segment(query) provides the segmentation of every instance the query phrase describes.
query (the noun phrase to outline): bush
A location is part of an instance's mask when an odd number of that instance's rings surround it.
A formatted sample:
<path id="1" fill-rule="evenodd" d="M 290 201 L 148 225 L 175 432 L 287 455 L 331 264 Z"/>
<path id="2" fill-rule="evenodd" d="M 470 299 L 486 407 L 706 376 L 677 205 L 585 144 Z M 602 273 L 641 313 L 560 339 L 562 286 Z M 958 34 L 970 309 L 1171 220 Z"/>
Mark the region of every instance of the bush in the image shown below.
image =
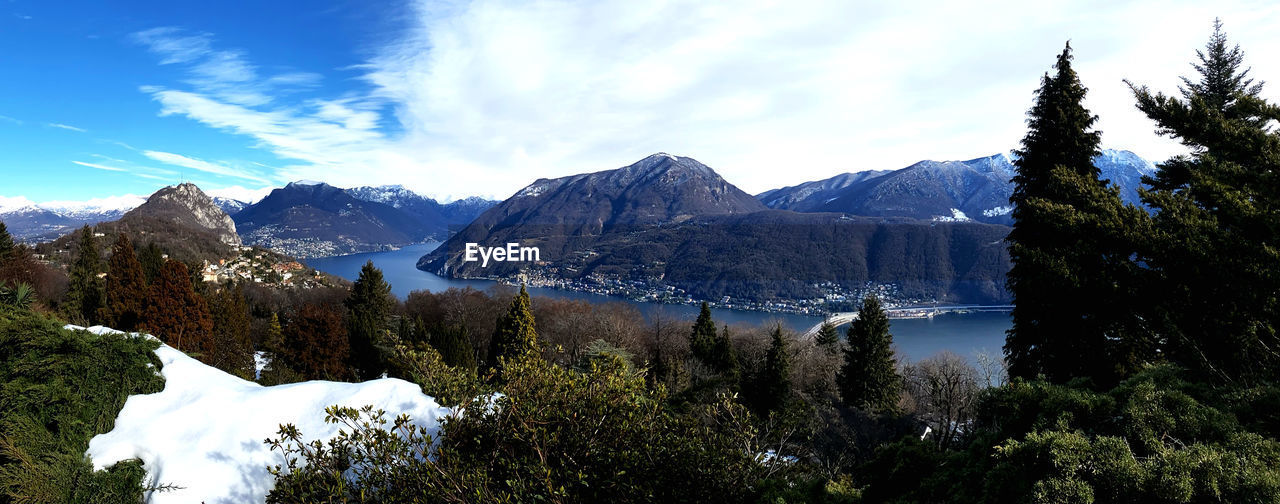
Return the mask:
<path id="1" fill-rule="evenodd" d="M 155 341 L 116 334 L 99 336 L 87 332 L 63 330 L 60 322 L 29 312 L 0 308 L 0 502 L 97 503 L 141 501 L 144 472 L 139 461 L 122 462 L 105 471 L 93 472 L 91 463 L 84 455 L 92 436 L 109 431 L 129 395 L 160 392 L 164 379 L 156 373 L 161 364 L 152 351 L 159 345 Z"/>

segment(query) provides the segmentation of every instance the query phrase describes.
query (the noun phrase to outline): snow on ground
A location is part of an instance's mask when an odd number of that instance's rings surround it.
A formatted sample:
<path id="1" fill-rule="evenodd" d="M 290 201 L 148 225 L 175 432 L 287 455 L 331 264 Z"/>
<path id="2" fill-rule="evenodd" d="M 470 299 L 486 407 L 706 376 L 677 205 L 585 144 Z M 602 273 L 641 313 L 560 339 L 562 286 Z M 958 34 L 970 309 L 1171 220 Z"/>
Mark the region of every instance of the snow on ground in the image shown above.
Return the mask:
<path id="1" fill-rule="evenodd" d="M 399 379 L 381 379 L 356 384 L 318 381 L 268 387 L 246 381 L 206 365 L 164 344 L 155 351 L 163 365 L 161 372 L 167 382 L 161 393 L 129 396 L 115 423 L 114 430 L 91 439 L 87 453 L 97 470 L 127 459 L 141 458 L 148 475 L 145 484 L 177 485 L 181 490 L 154 493 L 147 498 L 151 504 L 203 502 L 209 504 L 263 502 L 274 482 L 266 467 L 283 463 L 278 452 L 270 452 L 263 440 L 277 437 L 278 426 L 289 422 L 299 427 L 305 439 L 329 439 L 337 434 L 338 426 L 324 424 L 324 408 L 335 404 L 357 408 L 368 404 L 386 410 L 388 419 L 405 413 L 434 435 L 442 418 L 451 412 L 421 392 L 418 386 Z M 99 334 L 117 331 L 97 325 L 87 330 Z M 67 329 L 85 329 L 68 325 Z"/>

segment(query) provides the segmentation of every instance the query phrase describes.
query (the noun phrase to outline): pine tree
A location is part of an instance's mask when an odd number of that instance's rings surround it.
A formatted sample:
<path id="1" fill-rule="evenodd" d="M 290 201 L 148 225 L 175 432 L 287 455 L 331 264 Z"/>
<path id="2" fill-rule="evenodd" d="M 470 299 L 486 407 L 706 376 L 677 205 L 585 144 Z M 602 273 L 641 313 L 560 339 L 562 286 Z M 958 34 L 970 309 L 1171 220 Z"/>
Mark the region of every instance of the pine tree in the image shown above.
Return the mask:
<path id="1" fill-rule="evenodd" d="M 11 257 L 13 253 L 15 245 L 13 240 L 4 223 L 0 221 L 0 263 L 2 263 Z"/>
<path id="2" fill-rule="evenodd" d="M 137 251 L 138 260 L 142 269 L 147 284 L 153 283 L 158 276 L 166 261 L 163 250 L 153 242 L 151 242 L 141 249 Z"/>
<path id="3" fill-rule="evenodd" d="M 237 284 L 230 286 L 226 286 L 208 296 L 213 329 L 212 334 L 213 341 L 210 353 L 201 360 L 210 365 L 246 379 L 253 378 L 255 370 L 252 342 L 250 338 L 251 320 L 248 304 L 244 294 L 242 285 Z"/>
<path id="4" fill-rule="evenodd" d="M 1148 216 L 1141 210 L 1121 203 L 1118 190 L 1099 178 L 1100 173 L 1092 160 L 1099 155 L 1100 133 L 1092 128 L 1097 119 L 1083 105 L 1086 91 L 1071 66 L 1072 55 L 1069 43 L 1058 57 L 1053 75 L 1045 74 L 1028 117 L 1029 129 L 1014 164 L 1017 168 L 1012 198 L 1014 225 L 1007 239 L 1012 266 L 1006 282 L 1014 300 L 1013 324 L 1007 335 L 1005 350 L 1011 376 L 1034 377 L 1041 374 L 1058 383 L 1077 377 L 1089 377 L 1102 384 L 1111 383 L 1147 358 L 1152 351 L 1140 317 L 1133 315 L 1134 289 L 1141 269 L 1132 258 Z"/>
<path id="5" fill-rule="evenodd" d="M 365 380 L 376 378 L 386 370 L 385 359 L 379 349 L 388 331 L 391 313 L 397 302 L 392 295 L 390 285 L 384 280 L 382 271 L 374 266 L 369 260 L 362 268 L 360 273 L 345 304 L 348 310 L 348 331 L 351 365 L 358 379 Z"/>
<path id="6" fill-rule="evenodd" d="M 282 327 L 277 313 L 273 312 L 269 320 L 262 344 L 264 350 L 269 353 L 276 354 L 280 353 L 283 349 L 284 343 Z"/>
<path id="7" fill-rule="evenodd" d="M 839 351 L 839 337 L 836 326 L 828 321 L 824 321 L 814 339 L 815 345 L 823 349 L 829 354 L 834 355 Z"/>
<path id="8" fill-rule="evenodd" d="M 1197 51 L 1199 79 L 1183 78 L 1182 100 L 1131 84 L 1139 109 L 1157 124 L 1157 131 L 1181 141 L 1192 152 L 1162 162 L 1157 176 L 1147 181 L 1153 189 L 1143 194 L 1144 202 L 1156 210 L 1151 241 L 1142 253 L 1153 275 L 1150 299 L 1158 301 L 1150 317 L 1164 335 L 1163 356 L 1220 382 L 1242 381 L 1250 383 L 1273 379 L 1280 371 L 1280 303 L 1274 294 L 1280 291 L 1280 229 L 1276 215 L 1280 215 L 1280 162 L 1280 136 L 1269 124 L 1280 119 L 1280 108 L 1260 98 L 1261 83 L 1253 83 L 1247 76 L 1240 48 L 1229 44 L 1220 22 L 1215 22 L 1214 31 L 1204 51 Z"/>
<path id="9" fill-rule="evenodd" d="M 690 335 L 690 349 L 693 356 L 704 364 L 714 368 L 714 351 L 716 336 L 715 324 L 712 319 L 708 303 L 702 302 L 699 314 L 692 327 Z"/>
<path id="10" fill-rule="evenodd" d="M 789 352 L 787 339 L 784 334 L 781 324 L 777 324 L 771 334 L 771 343 L 766 355 L 765 365 L 760 381 L 762 399 L 759 410 L 762 414 L 771 411 L 776 411 L 788 402 L 791 396 L 791 385 L 790 378 L 791 356 Z"/>
<path id="11" fill-rule="evenodd" d="M 348 365 L 349 355 L 347 328 L 342 315 L 337 307 L 324 304 L 306 304 L 300 307 L 284 328 L 284 353 L 278 357 L 282 365 L 300 374 L 303 379 L 312 380 L 346 380 L 352 378 L 352 371 Z"/>
<path id="12" fill-rule="evenodd" d="M 108 262 L 108 274 L 106 278 L 105 292 L 106 302 L 103 319 L 110 326 L 119 330 L 130 331 L 136 330 L 141 319 L 144 305 L 147 299 L 147 287 L 141 266 L 126 235 L 121 233 L 112 248 L 112 252 Z"/>
<path id="13" fill-rule="evenodd" d="M 519 294 L 513 298 L 507 312 L 499 318 L 489 348 L 487 364 L 501 375 L 504 367 L 503 361 L 540 356 L 541 344 L 537 334 L 529 296 L 523 284 Z"/>
<path id="14" fill-rule="evenodd" d="M 738 373 L 738 360 L 731 341 L 730 331 L 727 325 L 722 326 L 722 330 L 719 335 L 715 339 L 711 350 L 710 361 L 709 363 L 716 372 L 728 374 L 732 377 L 736 377 Z"/>
<path id="15" fill-rule="evenodd" d="M 149 290 L 148 302 L 143 314 L 142 326 L 148 332 L 177 349 L 203 357 L 210 355 L 213 350 L 212 321 L 206 301 L 193 290 L 186 265 L 177 261 L 167 261 Z"/>
<path id="16" fill-rule="evenodd" d="M 844 352 L 844 363 L 837 376 L 837 385 L 844 404 L 872 411 L 895 411 L 903 381 L 897 372 L 888 316 L 876 296 L 868 296 L 863 302 L 846 335 L 847 346 Z"/>
<path id="17" fill-rule="evenodd" d="M 444 363 L 455 368 L 474 370 L 477 366 L 474 352 L 465 329 L 457 326 L 441 326 L 431 331 L 430 344 L 439 354 Z"/>
<path id="18" fill-rule="evenodd" d="M 97 323 L 104 300 L 102 279 L 98 275 L 103 272 L 100 255 L 92 229 L 86 225 L 81 229 L 77 252 L 69 273 L 69 282 L 67 298 L 64 304 L 64 313 L 74 322 L 89 325 Z"/>

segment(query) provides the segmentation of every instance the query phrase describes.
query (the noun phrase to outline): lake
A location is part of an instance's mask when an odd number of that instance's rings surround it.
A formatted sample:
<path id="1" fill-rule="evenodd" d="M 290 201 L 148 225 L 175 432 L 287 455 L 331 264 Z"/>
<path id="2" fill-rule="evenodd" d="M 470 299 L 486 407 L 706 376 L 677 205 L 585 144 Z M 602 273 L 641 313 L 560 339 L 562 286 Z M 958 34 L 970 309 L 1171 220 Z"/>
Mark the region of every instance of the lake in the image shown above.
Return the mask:
<path id="1" fill-rule="evenodd" d="M 891 319 L 891 329 L 898 352 L 909 360 L 917 361 L 943 350 L 949 350 L 973 360 L 981 351 L 998 357 L 1004 344 L 1005 332 L 1011 325 L 1008 313 L 941 313 L 930 319 Z M 414 289 L 438 292 L 453 287 L 468 287 L 484 290 L 496 283 L 490 280 L 450 279 L 416 269 L 417 260 L 438 246 L 440 242 L 428 242 L 391 251 L 365 253 L 304 260 L 310 267 L 354 281 L 365 262 L 370 260 L 382 271 L 394 294 L 403 300 Z M 661 309 L 666 316 L 694 320 L 700 307 L 689 305 L 666 305 L 630 301 L 626 299 L 589 293 L 543 288 L 529 288 L 530 295 L 588 301 L 592 303 L 623 302 L 633 304 L 647 316 Z M 822 321 L 819 317 L 724 309 L 711 309 L 717 324 L 759 324 L 776 320 L 799 333 Z"/>

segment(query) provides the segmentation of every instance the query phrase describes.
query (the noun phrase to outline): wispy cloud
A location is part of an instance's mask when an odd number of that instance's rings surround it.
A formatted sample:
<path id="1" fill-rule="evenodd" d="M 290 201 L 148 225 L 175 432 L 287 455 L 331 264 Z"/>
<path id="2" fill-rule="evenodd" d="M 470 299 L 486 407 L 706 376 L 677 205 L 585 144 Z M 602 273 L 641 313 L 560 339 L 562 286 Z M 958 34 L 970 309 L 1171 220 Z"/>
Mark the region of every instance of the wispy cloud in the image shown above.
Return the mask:
<path id="1" fill-rule="evenodd" d="M 117 172 L 129 172 L 128 169 L 101 164 L 81 161 L 77 161 L 73 160 L 72 163 L 82 166 L 101 170 Z"/>
<path id="2" fill-rule="evenodd" d="M 16 125 L 23 125 L 25 122 L 19 119 L 3 115 L 0 115 L 0 121 L 7 122 Z"/>
<path id="3" fill-rule="evenodd" d="M 206 33 L 189 33 L 176 27 L 159 27 L 132 34 L 132 40 L 147 47 L 149 51 L 161 57 L 160 64 L 189 64 L 189 78 L 184 81 L 198 91 L 230 103 L 247 106 L 260 106 L 273 102 L 273 95 L 277 93 L 287 93 L 297 88 L 308 88 L 316 86 L 321 78 L 319 74 L 291 71 L 264 78 L 259 76 L 257 67 L 248 61 L 243 51 L 231 49 L 215 49 L 213 35 Z"/>
<path id="4" fill-rule="evenodd" d="M 160 162 L 211 174 L 264 183 L 269 183 L 269 180 L 250 170 L 229 166 L 224 164 L 207 161 L 169 152 L 147 150 L 142 152 L 144 156 Z"/>
<path id="5" fill-rule="evenodd" d="M 48 123 L 47 126 L 60 129 L 83 133 L 88 132 L 85 129 L 70 125 L 59 123 Z"/>

